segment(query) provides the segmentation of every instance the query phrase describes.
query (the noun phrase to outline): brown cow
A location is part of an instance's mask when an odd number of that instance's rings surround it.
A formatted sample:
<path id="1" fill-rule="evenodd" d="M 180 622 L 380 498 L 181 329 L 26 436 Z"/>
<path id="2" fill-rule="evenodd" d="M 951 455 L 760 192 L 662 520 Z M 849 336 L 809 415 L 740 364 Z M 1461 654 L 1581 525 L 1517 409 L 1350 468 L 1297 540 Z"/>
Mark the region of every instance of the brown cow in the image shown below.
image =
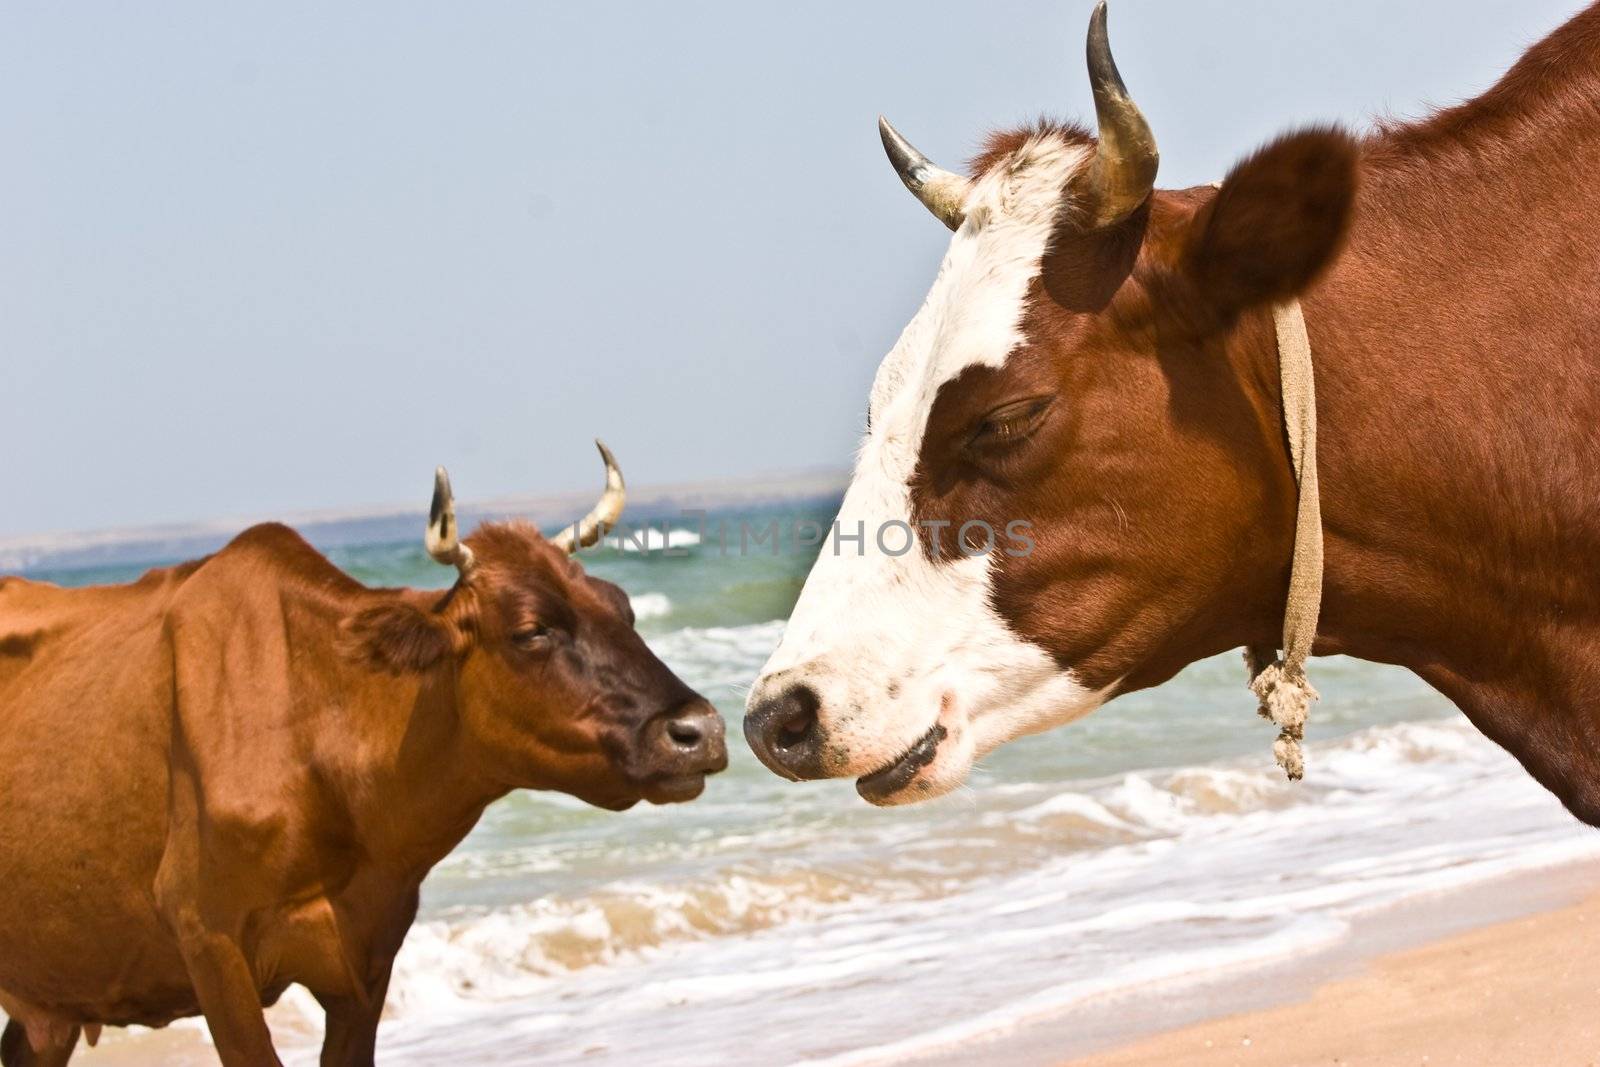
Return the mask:
<path id="1" fill-rule="evenodd" d="M 1583 821 L 1600 824 L 1600 6 L 1586 10 L 1533 49 L 1484 96 L 1411 125 L 1384 127 L 1361 139 L 1324 127 L 1285 135 L 1236 165 L 1219 189 L 1154 190 L 1156 143 L 1111 62 L 1102 4 L 1090 25 L 1089 61 L 1100 133 L 1049 123 L 992 137 L 967 178 L 939 170 L 884 123 L 884 142 L 905 184 L 956 232 L 929 298 L 880 369 L 870 397 L 869 427 L 840 516 L 845 534 L 891 522 L 920 526 L 918 550 L 891 556 L 871 536 L 826 550 L 810 576 L 783 641 L 751 695 L 745 733 L 767 766 L 792 778 L 859 776 L 858 791 L 877 804 L 939 795 L 963 781 L 975 759 L 1007 740 L 1077 718 L 1118 694 L 1159 684 L 1193 661 L 1242 645 L 1274 646 L 1284 617 L 1296 498 L 1282 416 L 1272 305 L 1299 297 L 1314 352 L 1327 578 L 1317 651 L 1407 666 L 1444 693 Z M 996 531 L 1026 519 L 1022 542 L 954 527 L 970 519 Z"/>
<path id="2" fill-rule="evenodd" d="M 149 573 L 131 585 L 70 590 L 11 578 L 0 581 L 0 853 L 0 1005 L 11 1017 L 0 1044 L 4 1067 L 65 1064 L 83 1029 L 94 1039 L 102 1025 L 155 1024 L 203 1012 L 225 1065 L 277 1064 L 263 1012 L 293 982 L 308 987 L 327 1011 L 323 1064 L 370 1064 L 391 965 L 416 911 L 423 876 L 468 833 L 488 804 L 516 788 L 556 789 L 609 809 L 693 799 L 726 761 L 721 717 L 662 664 L 635 633 L 629 600 L 615 585 L 587 576 L 568 551 L 598 539 L 621 512 L 623 483 L 605 446 L 609 487 L 593 514 L 552 542 L 524 523 L 486 524 L 460 544 L 444 472 L 440 471 L 427 543 L 435 558 L 458 565 L 462 576 L 448 592 L 364 588 L 281 524 L 252 527 L 211 558 Z"/>

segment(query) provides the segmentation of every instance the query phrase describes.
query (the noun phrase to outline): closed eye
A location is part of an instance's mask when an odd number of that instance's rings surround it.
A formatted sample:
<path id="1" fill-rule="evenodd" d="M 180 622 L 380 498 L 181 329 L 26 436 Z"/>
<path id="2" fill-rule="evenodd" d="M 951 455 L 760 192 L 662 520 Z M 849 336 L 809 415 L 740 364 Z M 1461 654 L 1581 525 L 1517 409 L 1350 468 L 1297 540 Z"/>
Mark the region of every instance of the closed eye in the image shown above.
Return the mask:
<path id="1" fill-rule="evenodd" d="M 551 638 L 551 629 L 543 624 L 533 623 L 519 628 L 511 634 L 513 643 L 519 648 L 529 651 L 539 651 L 549 646 Z"/>
<path id="2" fill-rule="evenodd" d="M 1042 423 L 1053 398 L 1048 396 L 1013 401 L 991 410 L 980 420 L 969 438 L 968 447 L 977 450 L 1006 448 L 1021 442 L 1033 433 Z"/>

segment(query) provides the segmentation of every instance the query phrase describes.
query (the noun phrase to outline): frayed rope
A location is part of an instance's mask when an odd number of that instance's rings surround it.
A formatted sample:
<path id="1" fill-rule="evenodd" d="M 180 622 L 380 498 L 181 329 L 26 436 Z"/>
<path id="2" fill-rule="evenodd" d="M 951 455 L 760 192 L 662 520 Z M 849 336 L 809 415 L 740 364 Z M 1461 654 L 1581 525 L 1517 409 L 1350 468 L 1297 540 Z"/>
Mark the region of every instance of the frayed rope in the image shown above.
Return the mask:
<path id="1" fill-rule="evenodd" d="M 1281 728 L 1272 748 L 1277 762 L 1292 782 L 1303 779 L 1305 767 L 1303 744 L 1304 729 L 1311 703 L 1319 698 L 1318 692 L 1311 686 L 1303 668 L 1291 676 L 1284 660 L 1270 658 L 1270 654 L 1254 648 L 1245 648 L 1246 666 L 1250 676 L 1249 687 L 1259 700 L 1258 713 Z"/>

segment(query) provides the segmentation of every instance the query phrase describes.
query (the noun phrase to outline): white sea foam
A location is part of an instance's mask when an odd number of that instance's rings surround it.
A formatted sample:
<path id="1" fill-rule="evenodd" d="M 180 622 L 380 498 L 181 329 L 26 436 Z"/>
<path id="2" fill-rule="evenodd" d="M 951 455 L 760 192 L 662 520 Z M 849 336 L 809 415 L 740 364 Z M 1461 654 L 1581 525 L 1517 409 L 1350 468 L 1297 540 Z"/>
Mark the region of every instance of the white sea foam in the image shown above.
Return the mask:
<path id="1" fill-rule="evenodd" d="M 1263 961 L 1339 939 L 1359 914 L 1505 873 L 1600 854 L 1600 836 L 1576 823 L 1507 756 L 1461 721 L 1378 726 L 1315 748 L 1315 776 L 1296 787 L 1259 762 L 1141 771 L 1072 785 L 1024 784 L 944 807 L 934 830 L 873 812 L 812 836 L 827 846 L 809 856 L 787 837 L 767 853 L 756 836 L 702 842 L 723 859 L 688 863 L 674 880 L 621 878 L 584 892 L 427 920 L 414 929 L 398 962 L 383 1042 L 387 1063 L 424 1063 L 448 1055 L 457 1062 L 701 1063 L 709 1059 L 854 1065 L 893 1060 L 1005 1028 L 1116 989 Z M 722 635 L 730 642 L 755 641 L 746 627 Z"/>
<path id="2" fill-rule="evenodd" d="M 630 601 L 637 621 L 647 621 L 665 617 L 671 613 L 673 606 L 671 600 L 666 594 L 658 592 L 648 592 L 631 596 Z"/>
<path id="3" fill-rule="evenodd" d="M 1073 1007 L 1087 997 L 1267 959 L 1342 938 L 1358 915 L 1413 897 L 1600 852 L 1600 836 L 1576 823 L 1513 762 L 1410 674 L 1336 657 L 1319 661 L 1308 780 L 1291 785 L 1271 766 L 1269 729 L 1255 718 L 1235 654 L 1198 664 L 1168 686 L 1127 697 L 1079 725 L 1011 745 L 990 756 L 967 792 L 931 805 L 885 812 L 864 806 L 848 781 L 792 785 L 764 771 L 735 739 L 731 767 L 692 805 L 602 813 L 563 793 L 518 793 L 491 807 L 467 842 L 436 869 L 425 887 L 423 913 L 397 962 L 379 1053 L 386 1064 L 799 1062 L 868 1063 L 907 1057 Z M 728 606 L 731 618 L 782 607 L 784 583 L 802 579 L 805 564 L 695 552 L 668 558 L 658 528 L 648 555 L 596 552 L 586 565 L 636 591 L 635 611 L 657 629 Z M 647 638 L 673 670 L 728 712 L 733 739 L 742 695 L 784 630 L 780 622 L 681 628 Z M 320 1009 L 294 990 L 271 1016 L 289 1062 L 313 1064 Z M 352 551 L 347 562 L 389 585 L 437 571 L 412 543 Z M 692 531 L 676 531 L 677 547 L 692 547 Z"/>
<path id="4" fill-rule="evenodd" d="M 677 630 L 648 640 L 652 649 L 690 684 L 711 696 L 714 690 L 741 692 L 748 686 L 784 631 L 783 619 L 764 623 L 731 627 L 694 627 Z"/>
<path id="5" fill-rule="evenodd" d="M 621 529 L 607 536 L 604 543 L 608 546 L 624 552 L 661 552 L 668 549 L 685 549 L 698 546 L 703 539 L 698 531 L 673 528 L 664 530 L 660 527 L 640 526 Z"/>

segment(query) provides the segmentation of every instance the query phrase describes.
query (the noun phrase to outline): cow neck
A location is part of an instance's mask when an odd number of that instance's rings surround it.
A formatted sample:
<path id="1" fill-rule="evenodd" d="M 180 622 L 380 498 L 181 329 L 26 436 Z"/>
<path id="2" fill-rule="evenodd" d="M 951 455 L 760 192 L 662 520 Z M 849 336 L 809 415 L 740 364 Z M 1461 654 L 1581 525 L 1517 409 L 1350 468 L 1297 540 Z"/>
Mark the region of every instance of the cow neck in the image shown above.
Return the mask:
<path id="1" fill-rule="evenodd" d="M 392 830 L 397 860 L 426 869 L 450 852 L 474 826 L 487 806 L 510 791 L 475 771 L 480 762 L 461 726 L 457 705 L 455 667 L 447 671 L 418 679 L 393 706 L 409 707 L 406 716 L 385 716 L 386 723 L 376 727 L 383 739 L 371 749 L 376 758 L 363 772 L 381 787 L 365 795 L 377 801 L 376 809 L 366 813 L 379 826 Z"/>
<path id="2" fill-rule="evenodd" d="M 1306 665 L 1316 638 L 1323 584 L 1323 535 L 1316 453 L 1316 408 L 1311 346 L 1300 301 L 1293 300 L 1272 309 L 1279 361 L 1282 418 L 1298 495 L 1288 594 L 1280 650 L 1264 645 L 1248 645 L 1244 652 L 1251 690 L 1258 699 L 1258 712 L 1280 728 L 1273 747 L 1276 760 L 1291 781 L 1304 777 L 1303 731 L 1311 703 L 1319 697 L 1307 678 Z"/>

